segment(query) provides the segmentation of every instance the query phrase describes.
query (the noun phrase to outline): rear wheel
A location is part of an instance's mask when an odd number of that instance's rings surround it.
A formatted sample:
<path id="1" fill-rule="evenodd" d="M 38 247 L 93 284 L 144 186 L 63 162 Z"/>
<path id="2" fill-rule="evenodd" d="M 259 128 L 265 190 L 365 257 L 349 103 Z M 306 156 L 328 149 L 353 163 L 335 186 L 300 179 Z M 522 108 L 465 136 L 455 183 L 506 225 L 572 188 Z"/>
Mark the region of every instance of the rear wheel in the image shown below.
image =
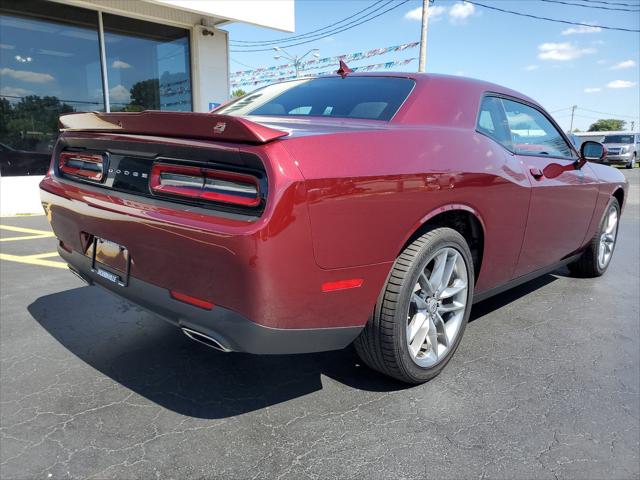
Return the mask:
<path id="1" fill-rule="evenodd" d="M 437 375 L 448 362 L 459 345 L 470 314 L 474 282 L 474 274 L 471 253 L 465 239 L 455 230 L 448 228 L 436 228 L 423 235 L 410 244 L 397 259 L 386 285 L 381 294 L 372 317 L 355 343 L 356 350 L 363 362 L 373 369 L 402 381 L 410 383 L 422 383 Z"/>
<path id="2" fill-rule="evenodd" d="M 569 265 L 569 269 L 574 275 L 582 277 L 595 277 L 603 275 L 609 265 L 616 245 L 620 212 L 620 207 L 618 202 L 615 198 L 611 198 L 606 208 L 598 230 L 581 256 L 573 263 Z"/>

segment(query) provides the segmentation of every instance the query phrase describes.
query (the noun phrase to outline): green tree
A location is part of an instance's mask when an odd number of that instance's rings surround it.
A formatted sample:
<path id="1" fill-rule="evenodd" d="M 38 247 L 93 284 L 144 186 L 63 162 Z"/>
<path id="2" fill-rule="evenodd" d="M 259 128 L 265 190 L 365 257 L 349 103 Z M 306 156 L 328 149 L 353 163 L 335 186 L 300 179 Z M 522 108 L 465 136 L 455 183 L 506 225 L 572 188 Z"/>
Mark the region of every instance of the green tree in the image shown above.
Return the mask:
<path id="1" fill-rule="evenodd" d="M 12 104 L 4 100 L 0 104 L 0 111 L 2 119 L 0 123 L 0 141 L 9 145 L 16 149 L 27 150 L 46 150 L 57 136 L 58 128 L 58 116 L 75 111 L 72 106 L 60 101 L 57 97 L 29 95 L 20 99 L 18 103 Z"/>
<path id="2" fill-rule="evenodd" d="M 236 98 L 244 96 L 247 92 L 240 88 L 233 91 L 232 92 L 232 97 Z"/>
<path id="3" fill-rule="evenodd" d="M 136 111 L 146 109 L 160 109 L 159 88 L 159 79 L 155 78 L 137 82 L 131 87 L 130 92 L 131 100 L 130 104 L 125 107 L 125 110 L 132 111 Z"/>
<path id="4" fill-rule="evenodd" d="M 625 125 L 626 121 L 615 119 L 599 119 L 589 127 L 588 132 L 609 131 L 619 131 L 624 130 Z"/>

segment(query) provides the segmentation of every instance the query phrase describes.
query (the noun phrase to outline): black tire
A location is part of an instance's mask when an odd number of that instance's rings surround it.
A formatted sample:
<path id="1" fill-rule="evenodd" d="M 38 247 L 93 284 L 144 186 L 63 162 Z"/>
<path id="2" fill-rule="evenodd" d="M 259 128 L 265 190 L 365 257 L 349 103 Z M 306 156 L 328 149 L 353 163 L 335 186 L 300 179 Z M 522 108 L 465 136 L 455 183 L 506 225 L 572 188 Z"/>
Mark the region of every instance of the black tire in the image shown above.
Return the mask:
<path id="1" fill-rule="evenodd" d="M 627 170 L 628 169 L 632 169 L 635 168 L 636 160 L 636 153 L 634 153 L 632 159 L 631 159 L 629 164 L 626 165 Z"/>
<path id="2" fill-rule="evenodd" d="M 573 276 L 585 278 L 589 278 L 598 277 L 604 274 L 610 264 L 610 260 L 602 267 L 599 263 L 598 258 L 601 234 L 602 236 L 608 213 L 612 206 L 616 208 L 618 217 L 620 217 L 620 206 L 616 198 L 612 197 L 609 202 L 604 212 L 598 229 L 589 243 L 586 249 L 576 261 L 568 265 L 568 267 Z M 613 247 L 612 256 L 614 252 L 617 241 L 618 228 L 616 228 Z"/>
<path id="3" fill-rule="evenodd" d="M 417 384 L 422 383 L 438 375 L 450 360 L 457 348 L 463 335 L 469 317 L 473 295 L 474 278 L 474 269 L 471 252 L 463 236 L 453 229 L 441 227 L 432 229 L 411 243 L 396 260 L 386 284 L 381 293 L 370 320 L 354 343 L 357 354 L 366 365 L 377 371 L 406 383 Z M 407 315 L 411 296 L 418 277 L 432 254 L 444 247 L 451 247 L 461 254 L 466 266 L 468 279 L 466 310 L 454 342 L 438 363 L 429 368 L 421 367 L 411 359 L 406 339 Z"/>

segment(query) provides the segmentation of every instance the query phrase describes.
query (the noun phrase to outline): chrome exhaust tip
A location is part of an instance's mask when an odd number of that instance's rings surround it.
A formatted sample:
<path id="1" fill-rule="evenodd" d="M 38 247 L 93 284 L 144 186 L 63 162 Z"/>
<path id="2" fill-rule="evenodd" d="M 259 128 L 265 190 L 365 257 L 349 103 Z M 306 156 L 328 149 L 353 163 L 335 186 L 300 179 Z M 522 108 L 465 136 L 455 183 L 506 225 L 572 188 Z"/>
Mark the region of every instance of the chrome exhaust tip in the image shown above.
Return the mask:
<path id="1" fill-rule="evenodd" d="M 226 353 L 232 352 L 232 350 L 224 346 L 220 342 L 213 338 L 205 334 L 189 328 L 181 327 L 182 332 L 189 338 L 194 341 L 198 342 L 216 350 Z"/>

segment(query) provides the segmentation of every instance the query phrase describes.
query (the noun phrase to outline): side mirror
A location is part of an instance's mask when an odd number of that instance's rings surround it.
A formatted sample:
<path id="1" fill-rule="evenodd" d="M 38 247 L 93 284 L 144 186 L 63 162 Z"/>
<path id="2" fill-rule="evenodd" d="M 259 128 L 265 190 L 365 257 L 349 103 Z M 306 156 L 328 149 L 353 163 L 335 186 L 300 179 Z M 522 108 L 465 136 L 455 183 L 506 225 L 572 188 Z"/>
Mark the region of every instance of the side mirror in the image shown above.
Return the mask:
<path id="1" fill-rule="evenodd" d="M 581 144 L 580 150 L 580 158 L 574 163 L 574 167 L 578 169 L 582 168 L 587 161 L 600 161 L 604 159 L 607 153 L 606 147 L 602 144 L 598 142 L 592 141 L 586 141 Z"/>
<path id="2" fill-rule="evenodd" d="M 586 141 L 581 145 L 580 150 L 581 158 L 582 158 L 588 161 L 597 161 L 601 160 L 605 157 L 607 152 L 605 146 L 599 142 L 591 141 Z"/>

